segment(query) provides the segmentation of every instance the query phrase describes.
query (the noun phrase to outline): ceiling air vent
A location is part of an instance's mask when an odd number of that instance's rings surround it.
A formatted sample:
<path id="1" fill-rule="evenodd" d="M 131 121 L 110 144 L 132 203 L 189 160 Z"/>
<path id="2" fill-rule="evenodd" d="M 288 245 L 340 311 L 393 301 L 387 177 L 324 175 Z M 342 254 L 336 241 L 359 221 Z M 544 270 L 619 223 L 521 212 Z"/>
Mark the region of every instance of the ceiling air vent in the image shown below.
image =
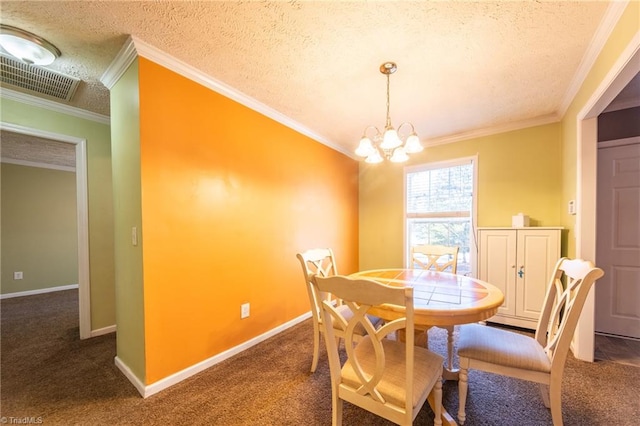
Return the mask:
<path id="1" fill-rule="evenodd" d="M 70 101 L 74 94 L 81 80 L 64 74 L 36 66 L 26 64 L 0 53 L 0 80 L 3 84 L 22 92 L 44 96 L 56 100 Z"/>

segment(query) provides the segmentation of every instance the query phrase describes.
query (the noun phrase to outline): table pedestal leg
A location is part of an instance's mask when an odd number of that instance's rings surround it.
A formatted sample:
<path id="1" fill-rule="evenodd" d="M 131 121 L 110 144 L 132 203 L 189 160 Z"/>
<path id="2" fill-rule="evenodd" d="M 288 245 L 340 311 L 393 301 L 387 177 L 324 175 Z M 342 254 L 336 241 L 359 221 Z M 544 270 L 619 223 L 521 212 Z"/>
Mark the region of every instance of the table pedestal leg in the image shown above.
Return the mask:
<path id="1" fill-rule="evenodd" d="M 414 332 L 414 345 L 416 346 L 423 347 L 428 349 L 428 329 L 415 329 Z"/>
<path id="2" fill-rule="evenodd" d="M 447 363 L 443 370 L 443 380 L 450 380 L 459 381 L 459 369 L 453 369 L 454 336 L 453 332 L 455 327 L 451 326 L 443 326 L 447 331 Z M 426 328 L 415 329 L 414 334 L 414 342 L 415 346 L 428 348 L 428 331 L 430 327 Z M 401 332 L 399 335 L 399 340 L 404 341 L 405 334 Z"/>
<path id="3" fill-rule="evenodd" d="M 423 329 L 414 329 L 414 346 L 426 348 L 428 349 L 428 335 L 427 330 Z M 406 332 L 403 328 L 402 330 L 398 330 L 397 338 L 402 342 L 406 341 Z"/>
<path id="4" fill-rule="evenodd" d="M 452 380 L 459 381 L 459 369 L 454 369 L 453 366 L 454 339 L 454 326 L 446 326 L 444 327 L 447 331 L 447 352 L 448 356 L 447 361 L 447 365 L 443 372 L 443 378 L 446 380 Z"/>

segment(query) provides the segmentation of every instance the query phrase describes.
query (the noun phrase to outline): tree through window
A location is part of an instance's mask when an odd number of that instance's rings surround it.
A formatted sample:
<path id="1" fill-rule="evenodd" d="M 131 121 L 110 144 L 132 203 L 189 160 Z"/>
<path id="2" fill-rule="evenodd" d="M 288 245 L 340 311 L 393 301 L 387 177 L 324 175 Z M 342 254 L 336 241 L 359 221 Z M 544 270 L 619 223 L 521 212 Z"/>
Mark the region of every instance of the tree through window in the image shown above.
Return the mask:
<path id="1" fill-rule="evenodd" d="M 406 237 L 407 247 L 418 244 L 429 244 L 459 247 L 457 270 L 459 274 L 470 274 L 472 270 L 471 247 L 473 202 L 474 190 L 474 164 L 471 158 L 450 163 L 421 166 L 409 169 L 405 172 L 406 186 Z"/>

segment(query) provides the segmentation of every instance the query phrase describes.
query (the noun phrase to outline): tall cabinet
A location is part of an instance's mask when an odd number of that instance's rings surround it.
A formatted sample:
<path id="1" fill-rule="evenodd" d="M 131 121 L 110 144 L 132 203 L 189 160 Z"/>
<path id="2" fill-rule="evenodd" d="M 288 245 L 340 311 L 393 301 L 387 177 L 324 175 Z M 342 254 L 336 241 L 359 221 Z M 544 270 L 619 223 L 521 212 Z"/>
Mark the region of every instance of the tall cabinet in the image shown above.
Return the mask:
<path id="1" fill-rule="evenodd" d="M 478 278 L 500 288 L 504 294 L 505 300 L 498 313 L 487 321 L 532 329 L 536 327 L 551 274 L 561 254 L 561 227 L 494 228 L 478 228 L 479 251 L 478 256 Z"/>

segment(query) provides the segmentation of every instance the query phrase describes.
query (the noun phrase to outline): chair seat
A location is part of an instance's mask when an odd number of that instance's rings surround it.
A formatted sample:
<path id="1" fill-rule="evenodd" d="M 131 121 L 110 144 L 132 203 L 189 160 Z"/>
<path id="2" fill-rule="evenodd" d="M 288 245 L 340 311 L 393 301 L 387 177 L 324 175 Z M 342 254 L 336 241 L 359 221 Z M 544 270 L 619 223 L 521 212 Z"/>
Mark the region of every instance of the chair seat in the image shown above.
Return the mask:
<path id="1" fill-rule="evenodd" d="M 547 373 L 551 371 L 551 362 L 544 349 L 536 340 L 531 337 L 514 332 L 477 324 L 468 324 L 460 327 L 458 343 L 458 356 L 504 366 Z"/>
<path id="2" fill-rule="evenodd" d="M 405 377 L 406 373 L 405 354 L 405 343 L 384 339 L 380 342 L 383 343 L 387 367 L 382 380 L 378 387 L 379 392 L 388 402 L 400 407 L 405 407 Z M 413 408 L 416 407 L 422 397 L 431 390 L 435 382 L 442 375 L 443 357 L 424 348 L 414 347 L 413 401 Z M 358 343 L 355 349 L 356 356 L 363 370 L 367 372 L 375 371 L 376 357 L 370 336 L 366 336 L 363 340 Z M 351 365 L 350 361 L 347 361 L 342 369 L 343 384 L 359 388 L 360 381 Z"/>

